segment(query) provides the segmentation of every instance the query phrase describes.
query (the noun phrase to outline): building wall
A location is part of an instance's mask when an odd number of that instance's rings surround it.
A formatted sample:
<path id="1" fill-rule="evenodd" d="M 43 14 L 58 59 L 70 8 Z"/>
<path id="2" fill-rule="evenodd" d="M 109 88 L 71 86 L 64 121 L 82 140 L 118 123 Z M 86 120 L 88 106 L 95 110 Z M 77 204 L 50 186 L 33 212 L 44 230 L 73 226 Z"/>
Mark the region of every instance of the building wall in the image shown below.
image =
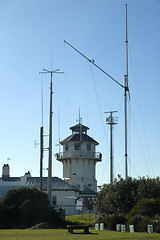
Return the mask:
<path id="1" fill-rule="evenodd" d="M 74 215 L 79 214 L 79 210 L 76 209 L 76 201 L 78 194 L 77 192 L 70 190 L 64 190 L 60 191 L 60 190 L 58 191 L 54 190 L 56 191 L 52 191 L 52 198 L 56 196 L 56 205 L 54 205 L 52 206 L 58 209 L 60 208 L 65 209 L 65 215 Z"/>
<path id="2" fill-rule="evenodd" d="M 69 157 L 67 158 L 78 157 L 94 157 L 95 151 L 95 146 L 94 144 L 86 143 L 87 142 L 83 143 L 80 143 L 80 146 L 81 144 L 80 150 L 75 150 L 75 144 L 79 144 L 77 142 L 73 142 L 71 143 L 67 143 L 63 145 L 63 156 L 64 158 Z M 91 148 L 89 151 L 87 148 L 87 144 L 89 144 Z"/>
<path id="3" fill-rule="evenodd" d="M 69 184 L 73 185 L 83 191 L 85 185 L 95 191 L 97 191 L 97 182 L 95 178 L 95 160 L 91 159 L 83 158 L 75 158 L 70 159 L 67 159 L 63 161 L 63 176 L 64 178 L 68 178 L 70 179 Z"/>

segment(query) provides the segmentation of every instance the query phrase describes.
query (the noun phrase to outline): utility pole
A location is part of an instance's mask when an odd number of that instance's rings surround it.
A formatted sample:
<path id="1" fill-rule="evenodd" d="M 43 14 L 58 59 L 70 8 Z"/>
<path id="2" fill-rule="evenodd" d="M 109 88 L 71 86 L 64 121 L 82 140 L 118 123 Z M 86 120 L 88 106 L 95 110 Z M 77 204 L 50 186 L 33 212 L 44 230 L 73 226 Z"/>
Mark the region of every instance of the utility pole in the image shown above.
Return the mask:
<path id="1" fill-rule="evenodd" d="M 37 143 L 35 139 L 35 147 L 38 145 L 40 145 L 40 190 L 42 190 L 42 187 L 43 183 L 42 185 L 43 171 L 43 149 L 44 151 L 43 144 L 43 135 L 44 137 L 43 132 L 43 126 L 41 126 L 40 129 L 40 143 Z"/>
<path id="2" fill-rule="evenodd" d="M 113 131 L 113 125 L 117 124 L 117 117 L 114 117 L 113 114 L 114 113 L 118 111 L 111 111 L 109 112 L 104 112 L 110 114 L 110 116 L 109 117 L 104 120 L 106 120 L 106 124 L 110 125 L 110 182 L 112 185 L 114 180 L 113 173 L 113 133 L 112 135 Z"/>
<path id="3" fill-rule="evenodd" d="M 43 141 L 43 126 L 41 126 L 40 129 L 40 190 L 42 190 L 42 185 L 43 171 L 43 147 L 44 149 L 43 144 L 44 146 Z"/>
<path id="4" fill-rule="evenodd" d="M 52 205 L 52 114 L 53 116 L 52 107 L 52 97 L 53 93 L 52 88 L 52 77 L 54 73 L 62 73 L 64 72 L 59 72 L 59 69 L 53 70 L 53 71 L 51 70 L 43 69 L 43 72 L 40 72 L 40 74 L 44 74 L 49 73 L 51 75 L 50 86 L 50 105 L 49 122 L 49 150 L 48 167 L 48 185 L 47 189 L 48 193 L 48 197 L 50 206 Z"/>
<path id="5" fill-rule="evenodd" d="M 41 111 L 42 117 L 41 115 L 42 119 L 42 126 L 40 128 L 40 189 L 42 192 L 43 181 L 42 183 L 43 179 L 43 158 L 44 154 L 43 156 L 44 148 L 44 134 L 43 119 L 43 80 L 41 80 Z"/>

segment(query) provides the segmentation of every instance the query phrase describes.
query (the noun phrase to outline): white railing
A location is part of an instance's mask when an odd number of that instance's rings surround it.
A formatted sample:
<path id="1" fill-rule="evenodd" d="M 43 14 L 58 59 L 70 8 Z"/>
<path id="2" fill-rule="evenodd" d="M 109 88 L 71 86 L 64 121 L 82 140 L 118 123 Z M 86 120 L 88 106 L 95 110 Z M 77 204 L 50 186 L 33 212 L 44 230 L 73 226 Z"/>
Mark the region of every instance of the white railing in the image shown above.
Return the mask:
<path id="1" fill-rule="evenodd" d="M 92 152 L 79 150 L 75 150 L 73 151 L 68 151 L 57 153 L 56 156 L 58 160 L 66 158 L 82 158 L 80 157 L 92 158 L 101 160 L 102 158 L 102 154 L 99 152 Z"/>

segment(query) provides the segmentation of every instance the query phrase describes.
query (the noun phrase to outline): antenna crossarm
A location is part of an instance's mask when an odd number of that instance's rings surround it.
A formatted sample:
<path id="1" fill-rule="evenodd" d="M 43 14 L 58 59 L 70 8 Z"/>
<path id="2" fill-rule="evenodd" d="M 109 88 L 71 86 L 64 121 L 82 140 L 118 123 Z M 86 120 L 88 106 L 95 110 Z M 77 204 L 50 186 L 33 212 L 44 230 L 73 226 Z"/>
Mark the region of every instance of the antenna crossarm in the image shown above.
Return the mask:
<path id="1" fill-rule="evenodd" d="M 115 79 L 101 68 L 96 64 L 95 64 L 93 60 L 91 60 L 78 50 L 66 41 L 64 39 L 64 43 L 65 43 L 75 50 L 76 51 L 88 61 L 91 63 L 100 70 L 106 75 L 110 78 L 120 86 L 123 88 L 125 88 L 125 86 L 124 86 Z"/>
<path id="2" fill-rule="evenodd" d="M 59 72 L 59 68 L 55 70 L 51 71 L 43 68 L 43 72 L 39 72 L 39 74 L 44 74 L 49 73 L 53 74 L 54 73 L 61 73 L 62 74 L 63 73 L 64 75 L 64 72 Z"/>
<path id="3" fill-rule="evenodd" d="M 64 74 L 64 72 L 53 72 L 59 74 L 57 73 L 61 74 Z"/>
<path id="4" fill-rule="evenodd" d="M 59 71 L 59 68 L 55 70 L 51 71 L 53 70 L 48 70 L 44 68 L 43 67 L 43 71 L 45 71 L 47 73 L 53 73 Z"/>

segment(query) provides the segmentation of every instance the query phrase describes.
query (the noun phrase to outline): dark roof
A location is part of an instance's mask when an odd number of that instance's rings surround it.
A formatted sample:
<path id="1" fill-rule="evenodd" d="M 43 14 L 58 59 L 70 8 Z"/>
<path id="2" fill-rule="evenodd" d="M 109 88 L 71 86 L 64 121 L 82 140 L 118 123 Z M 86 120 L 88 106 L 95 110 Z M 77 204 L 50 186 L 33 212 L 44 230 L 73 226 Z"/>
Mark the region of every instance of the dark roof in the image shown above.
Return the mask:
<path id="1" fill-rule="evenodd" d="M 67 183 L 61 179 L 57 177 L 52 177 L 52 189 L 57 190 L 75 190 L 77 189 L 73 186 Z M 27 177 L 27 184 L 25 185 L 39 188 L 40 186 L 40 177 Z M 20 177 L 11 177 L 4 179 L 0 178 L 0 182 L 20 182 Z M 47 177 L 43 177 L 42 182 L 43 186 L 42 187 L 43 189 L 47 189 L 47 185 L 48 179 Z"/>
<path id="2" fill-rule="evenodd" d="M 0 182 L 9 182 L 7 181 L 11 182 L 15 182 L 20 181 L 20 177 L 8 177 L 6 178 L 0 178 Z"/>
<path id="3" fill-rule="evenodd" d="M 5 180 L 2 180 L 2 178 L 0 178 L 1 185 L 0 186 L 0 196 L 4 197 L 9 190 L 13 189 L 17 189 L 21 187 L 34 187 L 39 189 L 40 187 L 40 178 L 38 177 L 27 177 L 27 182 L 26 184 L 22 184 L 19 177 L 11 177 Z M 79 191 L 77 188 L 69 184 L 57 177 L 52 177 L 52 190 L 56 190 L 58 191 L 62 190 L 69 191 Z M 48 179 L 47 177 L 43 177 L 42 182 L 42 188 L 43 190 L 47 190 L 47 183 Z M 9 184 L 5 185 L 5 182 L 12 182 L 12 184 L 10 186 Z M 2 184 L 4 181 L 4 185 Z M 15 181 L 15 185 L 14 183 Z"/>
<path id="4" fill-rule="evenodd" d="M 52 177 L 52 190 L 69 190 L 78 191 L 76 190 L 78 189 L 73 186 L 67 183 L 61 179 L 57 177 Z M 38 177 L 28 177 L 27 180 L 27 186 L 30 186 L 38 188 L 40 187 L 40 178 Z M 43 177 L 42 182 L 42 189 L 47 189 L 47 185 L 48 179 L 47 177 Z"/>
<path id="5" fill-rule="evenodd" d="M 71 135 L 65 139 L 60 142 L 62 145 L 66 142 L 80 142 L 80 134 L 73 134 Z M 85 134 L 82 134 L 81 137 L 81 141 L 83 142 L 87 142 L 94 143 L 96 145 L 100 144 L 99 143 L 89 136 Z"/>
<path id="6" fill-rule="evenodd" d="M 84 130 L 88 130 L 90 129 L 86 126 L 79 123 L 80 124 L 75 125 L 69 128 L 72 130 L 74 130 L 78 129 L 78 131 L 81 127 L 82 132 Z"/>
<path id="7" fill-rule="evenodd" d="M 25 185 L 20 182 L 20 177 L 9 177 L 8 179 L 4 180 L 1 178 L 0 177 L 0 182 L 12 182 L 12 184 L 7 186 L 5 184 L 0 186 L 0 194 L 3 198 L 9 190 L 13 189 L 17 189 L 17 188 L 26 186 L 27 187 L 31 187 L 40 188 L 40 178 L 38 177 L 27 177 L 27 182 Z M 84 197 L 92 196 L 96 196 L 97 194 L 97 193 L 88 187 L 84 185 L 84 189 L 85 190 L 81 191 L 75 187 L 69 184 L 63 180 L 57 177 L 52 177 L 52 190 L 58 190 L 56 191 L 64 190 L 77 191 L 81 192 L 80 195 Z M 48 179 L 47 177 L 43 177 L 42 182 L 42 188 L 43 190 L 47 190 L 47 185 Z M 15 185 L 13 184 L 15 181 Z M 19 182 L 19 184 L 16 183 Z"/>
<path id="8" fill-rule="evenodd" d="M 84 186 L 84 190 L 80 193 L 81 197 L 83 197 L 96 196 L 97 194 L 97 192 L 93 191 L 93 190 L 86 186 Z"/>

